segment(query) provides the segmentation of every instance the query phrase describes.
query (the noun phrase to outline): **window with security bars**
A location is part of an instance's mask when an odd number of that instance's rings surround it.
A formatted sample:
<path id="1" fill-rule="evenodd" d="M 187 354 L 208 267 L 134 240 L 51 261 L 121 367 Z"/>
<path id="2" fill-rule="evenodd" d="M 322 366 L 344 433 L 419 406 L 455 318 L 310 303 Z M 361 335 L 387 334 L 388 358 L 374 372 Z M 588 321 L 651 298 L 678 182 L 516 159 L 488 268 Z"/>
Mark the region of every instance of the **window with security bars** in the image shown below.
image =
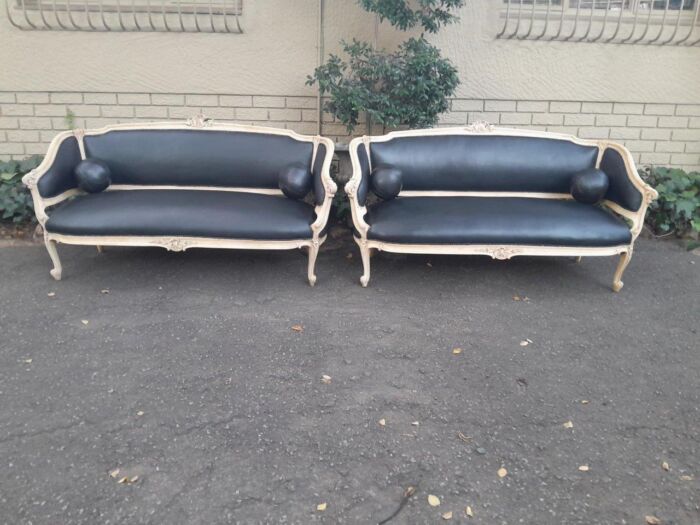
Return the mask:
<path id="1" fill-rule="evenodd" d="M 646 10 L 650 9 L 659 10 L 665 10 L 667 7 L 667 0 L 522 0 L 522 4 L 526 6 L 532 6 L 534 2 L 538 6 L 545 6 L 549 5 L 559 8 L 563 6 L 570 9 L 582 8 L 585 9 L 606 9 L 617 10 L 621 9 L 630 10 Z M 668 9 L 673 10 L 691 10 L 695 7 L 696 0 L 668 0 Z M 520 0 L 510 0 L 512 4 L 520 5 Z M 508 4 L 509 0 L 503 0 L 503 4 Z"/>
<path id="2" fill-rule="evenodd" d="M 15 27 L 25 30 L 127 31 L 200 32 L 242 33 L 240 18 L 243 13 L 243 0 L 5 0 L 8 18 Z"/>
<path id="3" fill-rule="evenodd" d="M 503 21 L 500 32 L 496 36 L 501 39 L 607 43 L 700 46 L 700 0 L 502 0 L 500 9 Z"/>

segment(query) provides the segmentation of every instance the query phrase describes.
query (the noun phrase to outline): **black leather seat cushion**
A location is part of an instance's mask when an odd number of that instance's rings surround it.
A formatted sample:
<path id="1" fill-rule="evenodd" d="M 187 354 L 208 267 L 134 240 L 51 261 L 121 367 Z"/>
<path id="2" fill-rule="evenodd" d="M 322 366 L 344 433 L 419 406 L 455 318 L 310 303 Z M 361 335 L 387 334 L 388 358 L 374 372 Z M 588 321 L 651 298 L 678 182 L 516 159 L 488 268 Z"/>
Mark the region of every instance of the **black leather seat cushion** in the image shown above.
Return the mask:
<path id="1" fill-rule="evenodd" d="M 573 201 L 527 198 L 473 197 L 400 197 L 394 200 L 382 202 L 370 207 L 366 219 L 370 227 L 367 238 L 389 242 L 421 244 L 511 244 L 557 246 L 578 246 L 597 247 L 622 245 L 631 243 L 631 232 L 623 221 L 603 209 Z"/>
<path id="2" fill-rule="evenodd" d="M 313 236 L 309 225 L 315 220 L 314 207 L 300 201 L 294 201 L 283 196 L 233 192 L 196 190 L 128 190 L 106 192 L 81 196 L 67 202 L 51 212 L 46 227 L 49 232 L 73 235 L 98 236 L 176 236 L 270 240 L 307 239 Z"/>

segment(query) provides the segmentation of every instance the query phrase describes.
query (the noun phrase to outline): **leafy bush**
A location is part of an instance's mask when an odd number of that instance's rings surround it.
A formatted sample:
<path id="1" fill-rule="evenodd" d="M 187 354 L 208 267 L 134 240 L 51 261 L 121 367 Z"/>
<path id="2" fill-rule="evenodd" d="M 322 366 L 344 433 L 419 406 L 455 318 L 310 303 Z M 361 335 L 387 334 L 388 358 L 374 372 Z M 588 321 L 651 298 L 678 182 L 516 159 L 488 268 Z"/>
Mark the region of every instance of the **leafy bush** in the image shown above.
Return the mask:
<path id="1" fill-rule="evenodd" d="M 318 83 L 321 93 L 330 97 L 324 109 L 332 114 L 352 132 L 359 122 L 360 114 L 366 114 L 368 121 L 391 127 L 407 126 L 413 128 L 434 126 L 438 121 L 438 115 L 449 109 L 449 100 L 459 83 L 457 71 L 450 61 L 441 56 L 439 49 L 429 43 L 422 34 L 403 42 L 394 53 L 378 50 L 368 43 L 355 40 L 341 43 L 348 60 L 333 55 L 307 79 L 308 86 Z M 464 0 L 359 0 L 362 7 L 371 12 L 377 13 L 382 20 L 386 19 L 395 27 L 405 31 L 419 25 L 427 32 L 434 33 L 442 26 L 458 19 L 450 11 L 464 5 Z"/>
<path id="2" fill-rule="evenodd" d="M 640 171 L 642 177 L 658 191 L 660 197 L 651 203 L 646 220 L 648 226 L 657 234 L 674 234 L 679 237 L 688 236 L 698 237 L 700 233 L 700 172 L 687 173 L 681 169 L 665 168 L 648 168 Z"/>
<path id="3" fill-rule="evenodd" d="M 422 26 L 425 31 L 432 33 L 436 33 L 442 25 L 446 25 L 457 20 L 457 17 L 450 11 L 460 7 L 464 4 L 464 0 L 417 0 L 415 9 L 407 0 L 360 0 L 360 3 L 365 10 L 379 14 L 380 20 L 388 19 L 392 25 L 404 31 L 411 29 L 418 25 Z"/>
<path id="4" fill-rule="evenodd" d="M 33 206 L 32 199 L 29 190 L 22 184 L 21 180 L 22 176 L 38 166 L 42 160 L 42 156 L 33 156 L 21 161 L 12 161 L 4 162 L 0 161 L 0 220 L 21 223 L 30 221 L 34 219 Z"/>
<path id="5" fill-rule="evenodd" d="M 343 42 L 343 48 L 349 57 L 348 63 L 332 54 L 327 63 L 316 69 L 315 77 L 309 77 L 309 84 L 317 82 L 322 93 L 328 93 L 331 97 L 324 108 L 330 112 L 352 132 L 359 122 L 360 113 L 365 112 L 371 121 L 390 127 L 405 125 L 412 128 L 435 126 L 439 114 L 449 110 L 448 97 L 453 94 L 459 81 L 456 70 L 448 60 L 441 58 L 439 50 L 423 39 L 412 38 L 399 46 L 395 53 L 386 53 L 376 50 L 369 44 L 355 40 L 351 43 Z"/>

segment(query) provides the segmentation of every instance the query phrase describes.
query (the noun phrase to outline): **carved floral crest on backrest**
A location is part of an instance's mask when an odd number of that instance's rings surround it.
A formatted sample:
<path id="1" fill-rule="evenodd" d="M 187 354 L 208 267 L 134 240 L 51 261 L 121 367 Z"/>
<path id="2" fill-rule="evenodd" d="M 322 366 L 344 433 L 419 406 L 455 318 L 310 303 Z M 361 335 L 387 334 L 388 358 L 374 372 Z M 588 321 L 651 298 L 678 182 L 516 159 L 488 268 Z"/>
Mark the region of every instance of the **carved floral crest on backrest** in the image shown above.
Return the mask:
<path id="1" fill-rule="evenodd" d="M 207 118 L 201 112 L 193 117 L 187 119 L 186 125 L 191 127 L 198 128 L 211 127 L 214 123 L 213 119 Z"/>

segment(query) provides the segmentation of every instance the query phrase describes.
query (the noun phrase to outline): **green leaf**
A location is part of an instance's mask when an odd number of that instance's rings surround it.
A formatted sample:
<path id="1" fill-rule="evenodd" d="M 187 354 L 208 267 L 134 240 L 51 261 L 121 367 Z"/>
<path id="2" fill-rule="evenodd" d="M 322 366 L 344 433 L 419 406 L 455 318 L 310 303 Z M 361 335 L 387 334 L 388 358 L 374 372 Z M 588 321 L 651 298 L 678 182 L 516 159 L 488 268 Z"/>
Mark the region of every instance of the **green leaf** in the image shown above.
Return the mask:
<path id="1" fill-rule="evenodd" d="M 646 221 L 653 230 L 660 232 L 674 231 L 680 236 L 685 236 L 697 231 L 700 223 L 700 172 L 687 173 L 679 169 L 655 168 L 643 171 L 644 178 L 652 183 L 659 193 L 659 198 L 650 205 Z"/>

